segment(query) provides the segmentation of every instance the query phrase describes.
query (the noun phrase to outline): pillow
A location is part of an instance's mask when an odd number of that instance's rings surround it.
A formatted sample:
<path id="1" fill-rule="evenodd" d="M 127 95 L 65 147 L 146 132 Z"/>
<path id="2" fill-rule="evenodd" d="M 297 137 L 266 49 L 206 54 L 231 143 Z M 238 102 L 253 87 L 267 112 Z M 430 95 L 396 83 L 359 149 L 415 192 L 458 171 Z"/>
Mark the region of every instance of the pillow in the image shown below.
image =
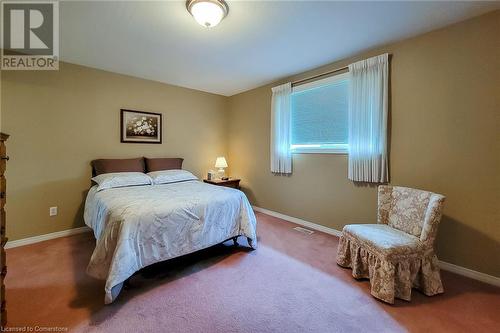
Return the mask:
<path id="1" fill-rule="evenodd" d="M 91 162 L 93 169 L 93 176 L 97 176 L 101 174 L 109 173 L 126 172 L 136 172 L 145 173 L 145 167 L 144 158 L 140 157 L 141 158 L 125 159 L 98 159 Z"/>
<path id="2" fill-rule="evenodd" d="M 118 172 L 116 173 L 110 173 L 102 174 L 92 178 L 93 181 L 97 183 L 98 187 L 97 190 L 98 192 L 105 189 L 130 186 L 141 185 L 151 185 L 152 181 L 151 177 L 146 174 L 139 172 Z"/>
<path id="3" fill-rule="evenodd" d="M 161 184 L 165 184 L 179 182 L 191 180 L 195 180 L 199 179 L 190 172 L 186 170 L 181 170 L 175 169 L 177 170 L 170 170 L 156 171 L 146 174 L 151 177 L 155 185 Z"/>
<path id="4" fill-rule="evenodd" d="M 147 173 L 151 172 L 164 170 L 181 169 L 182 169 L 183 158 L 145 158 L 146 170 Z"/>

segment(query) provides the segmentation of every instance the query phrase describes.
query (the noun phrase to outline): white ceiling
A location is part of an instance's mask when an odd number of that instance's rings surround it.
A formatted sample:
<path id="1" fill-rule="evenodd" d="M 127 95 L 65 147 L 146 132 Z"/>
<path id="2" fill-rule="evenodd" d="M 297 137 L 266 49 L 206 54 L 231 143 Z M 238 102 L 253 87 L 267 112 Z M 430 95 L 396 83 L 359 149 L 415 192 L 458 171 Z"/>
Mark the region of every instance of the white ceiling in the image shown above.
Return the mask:
<path id="1" fill-rule="evenodd" d="M 229 1 L 230 13 L 216 28 L 208 29 L 198 25 L 186 10 L 184 1 L 109 1 L 65 1 L 60 3 L 61 60 L 74 63 L 228 96 L 266 84 L 286 76 L 305 71 L 349 56 L 377 46 L 416 35 L 493 10 L 500 7 L 498 2 L 388 2 L 236 1 Z"/>

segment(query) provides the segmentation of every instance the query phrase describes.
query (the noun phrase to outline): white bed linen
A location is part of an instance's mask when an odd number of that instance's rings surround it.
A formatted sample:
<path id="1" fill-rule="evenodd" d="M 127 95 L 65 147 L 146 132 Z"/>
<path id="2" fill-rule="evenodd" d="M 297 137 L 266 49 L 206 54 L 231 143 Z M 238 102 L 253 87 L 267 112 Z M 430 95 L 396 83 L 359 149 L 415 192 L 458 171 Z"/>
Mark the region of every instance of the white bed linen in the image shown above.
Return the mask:
<path id="1" fill-rule="evenodd" d="M 257 246 L 256 231 L 256 218 L 245 194 L 239 190 L 207 184 L 195 180 L 169 184 L 125 187 L 108 189 L 97 192 L 97 186 L 92 187 L 87 196 L 84 214 L 85 223 L 92 228 L 97 241 L 96 246 L 86 272 L 93 277 L 106 280 L 105 289 L 105 304 L 113 302 L 119 294 L 124 281 L 140 269 L 151 264 L 194 252 L 212 246 L 232 237 L 241 235 L 250 238 L 253 242 L 253 247 Z"/>

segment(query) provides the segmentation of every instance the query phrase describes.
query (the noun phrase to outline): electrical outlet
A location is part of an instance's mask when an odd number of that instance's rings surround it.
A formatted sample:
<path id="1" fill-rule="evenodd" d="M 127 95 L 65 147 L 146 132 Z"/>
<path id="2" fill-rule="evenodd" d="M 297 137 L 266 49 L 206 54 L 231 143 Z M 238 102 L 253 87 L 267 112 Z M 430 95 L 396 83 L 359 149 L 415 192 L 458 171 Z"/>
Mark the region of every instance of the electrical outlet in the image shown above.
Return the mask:
<path id="1" fill-rule="evenodd" d="M 58 208 L 57 206 L 55 207 L 50 207 L 49 210 L 49 216 L 56 216 L 58 213 Z"/>

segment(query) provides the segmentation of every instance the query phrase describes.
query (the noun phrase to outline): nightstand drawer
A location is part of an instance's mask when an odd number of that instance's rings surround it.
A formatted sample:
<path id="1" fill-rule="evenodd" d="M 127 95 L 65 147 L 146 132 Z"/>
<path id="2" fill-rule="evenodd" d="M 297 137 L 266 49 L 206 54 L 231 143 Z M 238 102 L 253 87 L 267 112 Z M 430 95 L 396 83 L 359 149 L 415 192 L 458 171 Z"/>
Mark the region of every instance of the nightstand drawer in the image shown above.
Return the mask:
<path id="1" fill-rule="evenodd" d="M 228 187 L 238 189 L 239 187 L 239 182 L 231 182 L 229 183 L 221 184 L 220 186 Z"/>
<path id="2" fill-rule="evenodd" d="M 236 179 L 220 180 L 219 179 L 215 180 L 208 180 L 204 179 L 206 180 L 202 180 L 206 183 L 218 186 L 228 187 L 232 188 L 239 189 L 239 187 L 240 179 Z"/>

